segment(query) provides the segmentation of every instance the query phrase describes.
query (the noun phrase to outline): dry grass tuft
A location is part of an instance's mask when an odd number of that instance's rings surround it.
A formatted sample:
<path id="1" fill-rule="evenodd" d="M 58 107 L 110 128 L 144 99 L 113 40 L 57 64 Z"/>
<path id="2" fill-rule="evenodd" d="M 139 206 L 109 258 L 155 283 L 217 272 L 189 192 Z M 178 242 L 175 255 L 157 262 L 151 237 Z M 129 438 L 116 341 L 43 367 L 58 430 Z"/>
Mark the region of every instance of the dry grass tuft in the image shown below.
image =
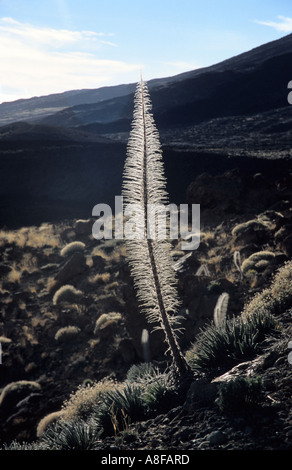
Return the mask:
<path id="1" fill-rule="evenodd" d="M 93 276 L 89 279 L 89 282 L 94 285 L 97 284 L 97 285 L 104 284 L 108 283 L 110 279 L 110 273 L 99 273 Z"/>
<path id="2" fill-rule="evenodd" d="M 270 313 L 274 315 L 282 313 L 292 305 L 292 261 L 289 261 L 282 266 L 276 273 L 270 286 L 254 296 L 245 306 L 243 312 L 244 317 L 252 315 L 256 313 Z"/>
<path id="3" fill-rule="evenodd" d="M 65 257 L 70 255 L 76 252 L 83 252 L 85 248 L 85 244 L 82 242 L 78 241 L 74 241 L 64 246 L 61 251 L 60 254 Z"/>
<path id="4" fill-rule="evenodd" d="M 66 421 L 74 421 L 80 418 L 85 418 L 89 416 L 95 408 L 103 403 L 103 396 L 108 392 L 114 389 L 123 387 L 116 382 L 109 378 L 104 379 L 91 385 L 83 386 L 79 386 L 76 392 L 72 393 L 68 401 L 64 402 L 62 409 L 63 413 L 62 418 Z"/>
<path id="5" fill-rule="evenodd" d="M 56 291 L 53 297 L 53 304 L 55 305 L 59 305 L 63 303 L 73 304 L 77 304 L 81 302 L 83 297 L 83 293 L 79 290 L 77 289 L 73 286 L 68 284 L 61 287 Z"/>
<path id="6" fill-rule="evenodd" d="M 59 329 L 56 333 L 55 336 L 55 340 L 59 342 L 65 342 L 70 341 L 76 337 L 80 332 L 81 331 L 79 327 L 70 325 Z"/>
<path id="7" fill-rule="evenodd" d="M 36 433 L 38 438 L 40 438 L 51 424 L 55 423 L 57 421 L 61 418 L 63 414 L 62 410 L 54 412 L 53 412 L 49 414 L 43 418 L 41 420 L 38 424 Z"/>

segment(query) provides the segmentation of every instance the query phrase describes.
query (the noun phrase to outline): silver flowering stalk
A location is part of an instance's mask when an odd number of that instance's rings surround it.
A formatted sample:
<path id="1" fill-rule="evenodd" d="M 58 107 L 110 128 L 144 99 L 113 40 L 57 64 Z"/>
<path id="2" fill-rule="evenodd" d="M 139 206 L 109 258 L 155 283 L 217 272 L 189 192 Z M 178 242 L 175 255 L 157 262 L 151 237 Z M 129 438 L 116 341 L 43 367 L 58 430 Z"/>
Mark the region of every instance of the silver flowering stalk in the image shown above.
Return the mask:
<path id="1" fill-rule="evenodd" d="M 172 264 L 171 251 L 171 245 L 159 223 L 155 223 L 157 216 L 157 207 L 164 207 L 168 201 L 161 148 L 157 129 L 151 112 L 152 108 L 147 86 L 142 80 L 137 85 L 132 128 L 129 138 L 124 172 L 123 189 L 123 195 L 125 207 L 135 208 L 135 220 L 139 220 L 139 227 L 135 227 L 133 238 L 127 233 L 126 242 L 130 268 L 141 309 L 145 314 L 149 323 L 155 323 L 154 329 L 161 328 L 165 334 L 165 339 L 172 357 L 174 365 L 179 374 L 183 374 L 188 368 L 179 346 L 177 336 L 180 326 L 178 311 L 180 303 L 177 292 L 177 282 Z"/>

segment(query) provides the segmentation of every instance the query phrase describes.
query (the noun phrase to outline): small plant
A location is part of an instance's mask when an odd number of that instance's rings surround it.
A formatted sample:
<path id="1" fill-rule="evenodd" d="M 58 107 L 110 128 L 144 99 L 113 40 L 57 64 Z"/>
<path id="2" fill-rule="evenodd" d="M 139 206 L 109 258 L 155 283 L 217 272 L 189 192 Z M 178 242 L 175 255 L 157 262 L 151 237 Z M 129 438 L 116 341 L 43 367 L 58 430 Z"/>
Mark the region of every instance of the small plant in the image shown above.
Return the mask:
<path id="1" fill-rule="evenodd" d="M 11 270 L 7 275 L 7 281 L 13 283 L 19 284 L 20 280 L 22 276 L 23 272 L 17 268 L 15 263 L 14 263 Z"/>
<path id="2" fill-rule="evenodd" d="M 139 421 L 146 418 L 147 414 L 147 409 L 142 398 L 142 388 L 134 384 L 127 384 L 121 389 L 117 388 L 104 394 L 103 397 L 103 402 L 97 408 L 95 414 L 95 418 L 103 430 L 103 434 L 108 435 L 112 435 L 119 431 L 125 429 L 125 422 L 128 426 L 129 422 Z M 128 419 L 125 421 L 125 416 Z"/>
<path id="3" fill-rule="evenodd" d="M 105 284 L 110 281 L 110 273 L 98 273 L 91 278 L 90 279 L 90 283 L 93 284 L 97 284 L 97 285 L 101 284 Z"/>
<path id="4" fill-rule="evenodd" d="M 263 394 L 263 386 L 261 378 L 257 377 L 236 377 L 238 378 L 220 384 L 218 390 L 218 397 L 216 400 L 217 405 L 222 412 L 230 412 L 247 410 L 260 404 Z"/>
<path id="5" fill-rule="evenodd" d="M 12 382 L 5 386 L 2 391 L 0 395 L 0 407 L 7 406 L 11 399 L 15 400 L 15 397 L 18 397 L 18 401 L 25 396 L 29 395 L 31 393 L 35 393 L 40 392 L 41 388 L 40 384 L 34 381 L 21 380 Z"/>
<path id="6" fill-rule="evenodd" d="M 208 325 L 203 329 L 192 349 L 187 353 L 188 361 L 192 369 L 225 368 L 231 367 L 244 360 L 250 359 L 257 354 L 259 343 L 264 340 L 267 334 L 275 330 L 277 323 L 274 317 L 269 313 L 263 313 L 261 312 L 245 319 L 241 316 L 236 318 L 231 318 L 227 320 L 218 328 L 212 323 Z"/>
<path id="7" fill-rule="evenodd" d="M 153 377 L 154 374 L 158 374 L 159 372 L 153 365 L 152 363 L 141 363 L 139 364 L 135 364 L 131 366 L 127 373 L 127 381 L 130 382 L 136 382 L 148 380 L 149 378 Z"/>
<path id="8" fill-rule="evenodd" d="M 273 252 L 265 251 L 260 251 L 262 252 L 257 252 L 248 257 L 242 264 L 242 273 L 244 274 L 251 270 L 260 271 L 261 271 L 269 266 L 271 262 L 273 262 L 275 255 Z"/>
<path id="9" fill-rule="evenodd" d="M 48 450 L 46 445 L 43 444 L 39 442 L 34 442 L 30 443 L 26 442 L 19 442 L 15 440 L 8 444 L 4 444 L 3 449 L 0 448 L 0 450 L 11 451 L 31 451 L 44 450 Z"/>
<path id="10" fill-rule="evenodd" d="M 147 419 L 154 416 L 158 413 L 167 411 L 178 403 L 178 393 L 175 381 L 171 372 L 162 372 L 148 364 L 141 364 L 130 368 L 127 375 L 127 379 L 120 388 L 115 388 L 104 393 L 101 398 L 101 402 L 97 405 L 93 414 L 98 423 L 103 429 L 103 435 L 112 435 L 127 430 L 130 424 L 139 421 Z"/>
<path id="11" fill-rule="evenodd" d="M 59 329 L 56 333 L 55 336 L 55 340 L 59 342 L 65 342 L 72 341 L 80 332 L 81 331 L 79 327 L 70 325 Z"/>
<path id="12" fill-rule="evenodd" d="M 105 328 L 109 325 L 113 325 L 117 324 L 122 320 L 122 316 L 121 313 L 117 312 L 108 312 L 110 313 L 105 313 L 100 316 L 96 321 L 94 331 L 94 335 L 97 335 L 101 330 Z"/>
<path id="13" fill-rule="evenodd" d="M 161 373 L 149 380 L 145 385 L 142 397 L 150 415 L 166 412 L 170 409 L 178 404 L 179 399 L 178 395 L 178 391 L 175 385 L 171 373 Z"/>
<path id="14" fill-rule="evenodd" d="M 137 384 L 143 388 L 142 397 L 143 401 L 147 409 L 147 413 L 150 415 L 155 414 L 158 412 L 168 411 L 173 405 L 177 404 L 178 400 L 178 392 L 172 374 L 168 371 L 161 371 L 150 363 L 140 363 L 142 364 L 133 365 L 129 370 L 127 374 L 127 380 L 128 382 Z"/>
<path id="15" fill-rule="evenodd" d="M 72 421 L 80 419 L 86 420 L 93 413 L 94 409 L 103 403 L 103 396 L 114 389 L 123 387 L 121 385 L 108 378 L 102 380 L 92 384 L 93 385 L 87 384 L 86 386 L 80 385 L 74 393 L 72 393 L 68 400 L 64 402 L 62 407 L 63 419 L 66 421 Z"/>
<path id="16" fill-rule="evenodd" d="M 92 421 L 86 422 L 82 420 L 78 420 L 73 422 L 60 421 L 49 427 L 42 436 L 40 443 L 49 450 L 97 450 L 97 444 L 101 434 L 101 430 L 98 426 L 96 422 Z"/>
<path id="17" fill-rule="evenodd" d="M 266 288 L 261 292 L 255 295 L 244 307 L 242 315 L 246 318 L 261 313 L 269 313 L 273 315 L 277 315 L 283 313 L 284 311 L 292 306 L 292 261 L 288 261 L 276 272 L 270 286 Z"/>
<path id="18" fill-rule="evenodd" d="M 74 241 L 64 246 L 60 252 L 61 256 L 65 257 L 70 255 L 76 252 L 83 252 L 85 248 L 85 244 L 82 242 L 78 241 Z"/>
<path id="19" fill-rule="evenodd" d="M 74 287 L 74 286 L 67 284 L 68 285 L 64 285 L 58 289 L 55 293 L 53 297 L 53 304 L 55 305 L 59 305 L 64 303 L 73 304 L 77 304 L 82 303 L 83 297 L 83 293 L 79 290 Z"/>
<path id="20" fill-rule="evenodd" d="M 63 413 L 61 409 L 60 411 L 53 412 L 49 414 L 42 418 L 38 424 L 36 433 L 38 438 L 39 438 L 43 435 L 47 428 L 57 421 L 61 418 Z"/>
<path id="21" fill-rule="evenodd" d="M 236 237 L 251 231 L 254 232 L 265 232 L 267 229 L 266 225 L 258 220 L 254 219 L 253 219 L 246 222 L 241 223 L 235 226 L 232 231 L 232 235 Z"/>

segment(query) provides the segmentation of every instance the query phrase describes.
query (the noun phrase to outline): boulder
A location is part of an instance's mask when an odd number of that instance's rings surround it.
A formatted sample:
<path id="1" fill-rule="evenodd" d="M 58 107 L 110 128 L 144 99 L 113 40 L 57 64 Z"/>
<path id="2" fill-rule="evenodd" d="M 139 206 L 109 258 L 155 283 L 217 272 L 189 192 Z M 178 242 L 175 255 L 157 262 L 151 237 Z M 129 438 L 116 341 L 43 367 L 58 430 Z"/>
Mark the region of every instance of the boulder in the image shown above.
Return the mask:
<path id="1" fill-rule="evenodd" d="M 292 257 L 292 234 L 290 233 L 287 237 L 286 236 L 282 242 L 280 242 L 280 246 L 282 250 L 289 258 Z"/>
<path id="2" fill-rule="evenodd" d="M 212 383 L 205 379 L 198 379 L 193 382 L 190 387 L 187 394 L 185 402 L 183 406 L 184 411 L 191 412 L 197 407 L 200 407 L 214 402 L 217 394 L 218 386 L 216 383 Z"/>
<path id="3" fill-rule="evenodd" d="M 1 263 L 0 266 L 0 276 L 4 276 L 8 274 L 12 271 L 12 268 L 8 265 L 4 263 Z"/>
<path id="4" fill-rule="evenodd" d="M 93 268 L 95 273 L 100 273 L 104 272 L 106 264 L 106 262 L 105 258 L 99 255 L 93 255 L 92 258 Z"/>
<path id="5" fill-rule="evenodd" d="M 93 221 L 90 219 L 86 220 L 82 219 L 80 219 L 76 221 L 74 226 L 74 230 L 77 236 L 83 236 L 90 235 L 92 232 Z"/>
<path id="6" fill-rule="evenodd" d="M 86 259 L 83 253 L 75 252 L 72 256 L 62 267 L 55 277 L 55 281 L 62 285 L 66 284 L 68 282 L 78 275 L 82 274 L 87 268 Z"/>

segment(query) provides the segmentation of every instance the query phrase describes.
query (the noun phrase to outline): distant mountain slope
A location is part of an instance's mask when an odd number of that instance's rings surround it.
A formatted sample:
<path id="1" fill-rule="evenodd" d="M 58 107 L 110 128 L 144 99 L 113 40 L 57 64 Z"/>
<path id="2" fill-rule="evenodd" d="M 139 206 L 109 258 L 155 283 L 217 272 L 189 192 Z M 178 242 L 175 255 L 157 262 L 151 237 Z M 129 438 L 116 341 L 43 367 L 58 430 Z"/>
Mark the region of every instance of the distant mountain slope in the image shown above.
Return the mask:
<path id="1" fill-rule="evenodd" d="M 155 112 L 160 113 L 163 120 L 167 126 L 173 121 L 173 117 L 165 120 L 167 109 L 171 113 L 179 112 L 178 120 L 183 112 L 186 116 L 191 112 L 192 106 L 196 105 L 197 111 L 196 118 L 201 119 L 210 116 L 210 105 L 212 109 L 212 113 L 218 115 L 219 110 L 233 112 L 242 109 L 246 112 L 253 111 L 260 103 L 263 108 L 265 102 L 267 110 L 271 106 L 279 106 L 279 101 L 283 103 L 287 85 L 292 78 L 291 56 L 292 52 L 292 33 L 278 40 L 267 43 L 244 53 L 214 65 L 166 78 L 150 80 L 148 84 Z M 89 90 L 75 90 L 62 93 L 5 103 L 0 104 L 0 126 L 16 121 L 37 121 L 41 120 L 45 123 L 66 126 L 75 126 L 96 123 L 106 123 L 130 118 L 131 110 L 132 94 L 135 88 L 135 83 L 105 87 Z M 257 85 L 252 91 L 253 84 Z"/>
<path id="2" fill-rule="evenodd" d="M 200 73 L 187 75 L 183 80 L 176 80 L 164 86 L 153 86 L 151 90 L 151 96 L 154 114 L 157 125 L 160 130 L 172 127 L 181 127 L 218 117 L 256 113 L 287 106 L 287 85 L 292 75 L 292 43 L 291 52 L 270 58 L 258 64 L 251 64 L 242 70 L 229 68 L 225 70 L 206 69 Z M 110 124 L 108 132 L 118 132 L 125 128 L 125 120 L 128 120 L 128 130 L 131 122 L 133 107 L 133 94 L 92 104 L 75 106 L 56 113 L 41 120 L 45 124 L 75 127 L 96 124 Z M 107 128 L 105 125 L 100 131 L 107 132 Z M 233 65 L 230 60 L 229 65 Z M 113 123 L 117 124 L 113 128 Z"/>
<path id="3" fill-rule="evenodd" d="M 0 127 L 0 141 L 2 145 L 5 143 L 34 142 L 38 142 L 42 143 L 47 142 L 99 142 L 105 143 L 110 142 L 111 139 L 78 129 L 73 129 L 60 126 L 51 126 L 43 124 L 36 124 L 32 122 L 27 123 L 27 122 L 20 121 Z"/>
<path id="4" fill-rule="evenodd" d="M 128 94 L 134 89 L 135 84 L 128 85 L 123 85 L 104 87 L 90 90 L 90 89 L 68 91 L 63 93 L 53 94 L 46 96 L 36 97 L 29 99 L 22 99 L 11 102 L 5 102 L 0 105 L 0 125 L 8 124 L 17 121 L 25 121 L 38 120 L 65 108 L 81 104 L 89 104 Z"/>

